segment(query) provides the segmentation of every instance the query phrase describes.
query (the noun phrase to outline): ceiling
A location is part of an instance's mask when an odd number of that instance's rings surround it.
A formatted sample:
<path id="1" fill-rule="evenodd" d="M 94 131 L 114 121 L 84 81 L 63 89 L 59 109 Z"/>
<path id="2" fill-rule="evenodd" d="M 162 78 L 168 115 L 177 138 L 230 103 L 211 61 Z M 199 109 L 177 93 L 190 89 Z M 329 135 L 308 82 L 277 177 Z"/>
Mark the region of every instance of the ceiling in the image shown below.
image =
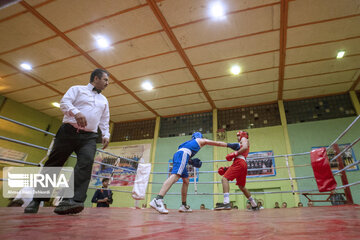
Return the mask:
<path id="1" fill-rule="evenodd" d="M 62 117 L 61 111 L 50 104 L 58 101 L 70 86 L 88 84 L 91 71 L 96 68 L 105 68 L 110 74 L 110 84 L 104 92 L 110 103 L 111 121 L 116 122 L 145 119 L 243 106 L 342 93 L 360 89 L 360 0 L 221 0 L 226 10 L 225 18 L 215 19 L 208 15 L 212 0 L 75 0 L 25 0 L 0 10 L 0 94 L 52 116 Z M 107 36 L 112 45 L 106 49 L 99 49 L 94 42 L 97 35 Z M 240 65 L 242 72 L 234 77 L 228 69 L 235 64 Z M 155 89 L 149 91 L 143 90 L 141 84 L 145 81 L 151 81 Z M 19 65 L 28 61 L 34 68 L 30 71 L 22 70 Z M 346 50 L 344 59 L 336 59 L 338 50 Z"/>

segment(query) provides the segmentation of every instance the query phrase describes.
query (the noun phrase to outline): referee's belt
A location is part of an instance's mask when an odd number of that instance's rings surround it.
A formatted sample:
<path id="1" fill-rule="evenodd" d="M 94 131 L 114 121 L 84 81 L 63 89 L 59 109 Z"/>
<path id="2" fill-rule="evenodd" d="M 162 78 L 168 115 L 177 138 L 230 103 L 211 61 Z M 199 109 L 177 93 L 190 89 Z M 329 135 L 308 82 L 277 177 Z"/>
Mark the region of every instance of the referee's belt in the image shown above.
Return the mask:
<path id="1" fill-rule="evenodd" d="M 177 152 L 181 151 L 189 155 L 190 157 L 192 153 L 190 149 L 186 148 L 180 148 L 180 150 L 179 148 Z"/>
<path id="2" fill-rule="evenodd" d="M 67 129 L 75 133 L 87 134 L 94 133 L 92 132 L 86 131 L 75 128 L 72 124 L 68 123 L 63 123 L 63 124 L 66 128 Z"/>

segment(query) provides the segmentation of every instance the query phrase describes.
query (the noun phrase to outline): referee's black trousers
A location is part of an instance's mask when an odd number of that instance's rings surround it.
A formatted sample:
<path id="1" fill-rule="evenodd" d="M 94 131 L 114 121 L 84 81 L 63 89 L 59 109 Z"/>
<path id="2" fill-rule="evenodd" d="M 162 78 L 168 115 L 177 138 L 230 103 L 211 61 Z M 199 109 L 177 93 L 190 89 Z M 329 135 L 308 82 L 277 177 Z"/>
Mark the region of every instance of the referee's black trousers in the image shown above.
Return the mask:
<path id="1" fill-rule="evenodd" d="M 73 152 L 75 152 L 77 156 L 77 162 L 74 169 L 74 195 L 73 200 L 79 202 L 84 202 L 86 199 L 87 195 L 86 195 L 91 177 L 92 168 L 96 151 L 96 140 L 99 134 L 92 132 L 88 132 L 76 129 L 70 124 L 66 123 L 61 125 L 55 137 L 53 148 L 49 156 L 49 158 L 44 165 L 44 167 L 62 167 Z M 50 199 L 38 199 L 43 201 L 47 201 Z"/>

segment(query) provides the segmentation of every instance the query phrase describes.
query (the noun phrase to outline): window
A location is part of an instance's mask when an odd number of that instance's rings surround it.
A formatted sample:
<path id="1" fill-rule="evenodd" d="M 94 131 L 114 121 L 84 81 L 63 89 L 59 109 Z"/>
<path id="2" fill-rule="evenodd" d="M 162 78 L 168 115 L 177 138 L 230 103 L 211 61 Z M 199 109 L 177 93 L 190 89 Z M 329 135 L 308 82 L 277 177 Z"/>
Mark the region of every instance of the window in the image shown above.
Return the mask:
<path id="1" fill-rule="evenodd" d="M 194 132 L 198 131 L 202 133 L 212 133 L 212 112 L 206 112 L 204 113 L 199 113 L 187 115 L 165 118 L 161 118 L 160 129 L 159 137 L 168 137 L 181 136 L 190 135 Z"/>
<path id="2" fill-rule="evenodd" d="M 275 102 L 274 104 L 261 105 L 257 106 L 243 107 L 234 109 L 222 110 L 218 111 L 218 129 L 224 129 L 227 131 L 243 129 L 255 128 L 266 127 L 270 126 L 281 125 L 280 115 L 279 113 L 278 106 Z"/>
<path id="3" fill-rule="evenodd" d="M 343 94 L 339 95 L 336 95 L 317 98 L 300 100 L 284 102 L 284 106 L 288 124 L 294 123 L 314 121 L 347 117 L 356 115 L 349 94 Z"/>
<path id="4" fill-rule="evenodd" d="M 148 139 L 152 139 L 154 137 L 154 133 L 156 120 L 154 119 L 150 120 L 137 121 L 129 122 L 125 122 L 115 123 L 112 135 L 111 142 L 127 141 L 132 140 Z"/>

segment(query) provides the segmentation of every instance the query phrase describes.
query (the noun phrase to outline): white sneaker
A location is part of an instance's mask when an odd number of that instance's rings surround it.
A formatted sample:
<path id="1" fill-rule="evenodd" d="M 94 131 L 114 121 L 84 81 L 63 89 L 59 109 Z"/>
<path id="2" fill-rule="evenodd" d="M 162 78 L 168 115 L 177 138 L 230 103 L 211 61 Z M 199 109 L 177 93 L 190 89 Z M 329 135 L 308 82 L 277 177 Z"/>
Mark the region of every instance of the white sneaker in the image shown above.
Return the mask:
<path id="1" fill-rule="evenodd" d="M 180 209 L 179 207 L 179 212 L 188 212 L 186 213 L 192 212 L 192 208 L 191 210 L 190 206 L 186 205 L 188 206 L 181 205 Z"/>
<path id="2" fill-rule="evenodd" d="M 150 203 L 150 206 L 159 212 L 159 213 L 164 214 L 168 214 L 168 210 L 164 207 L 164 204 L 162 199 L 158 199 L 154 198 Z"/>

